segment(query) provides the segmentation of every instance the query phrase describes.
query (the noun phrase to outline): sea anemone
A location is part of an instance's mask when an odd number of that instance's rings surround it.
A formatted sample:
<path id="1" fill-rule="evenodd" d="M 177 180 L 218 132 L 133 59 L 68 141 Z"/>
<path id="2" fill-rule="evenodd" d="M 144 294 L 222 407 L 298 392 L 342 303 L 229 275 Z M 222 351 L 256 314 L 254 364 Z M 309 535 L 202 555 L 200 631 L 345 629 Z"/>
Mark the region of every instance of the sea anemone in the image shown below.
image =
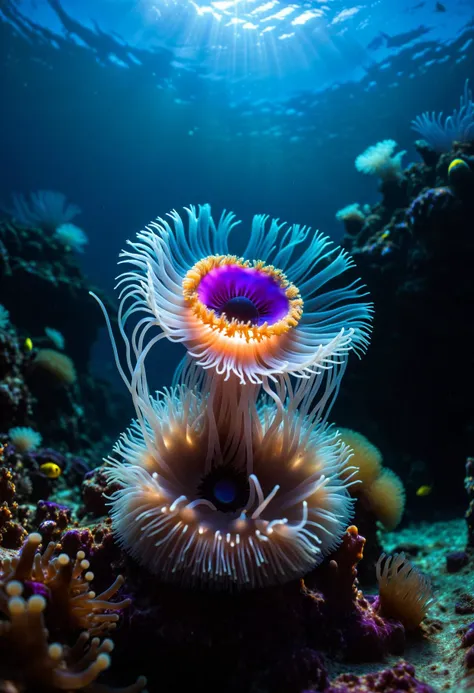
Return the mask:
<path id="1" fill-rule="evenodd" d="M 382 554 L 376 565 L 376 573 L 379 590 L 379 594 L 377 610 L 384 617 L 399 620 L 407 630 L 414 630 L 420 625 L 433 601 L 433 596 L 430 582 L 402 553 L 389 556 Z"/>
<path id="2" fill-rule="evenodd" d="M 403 483 L 399 476 L 389 469 L 385 467 L 379 477 L 369 486 L 364 491 L 364 496 L 371 510 L 377 518 L 387 530 L 392 530 L 400 523 L 405 507 L 405 491 Z"/>
<path id="3" fill-rule="evenodd" d="M 443 113 L 425 112 L 415 118 L 412 122 L 412 129 L 419 133 L 436 152 L 446 152 L 451 150 L 454 142 L 464 143 L 474 140 L 474 102 L 472 92 L 469 88 L 469 80 L 467 79 L 464 86 L 464 92 L 460 99 L 460 108 L 443 120 Z"/>
<path id="4" fill-rule="evenodd" d="M 23 195 L 17 194 L 13 195 L 13 200 L 14 208 L 10 212 L 14 219 L 23 225 L 53 232 L 62 225 L 68 223 L 81 212 L 80 208 L 75 205 L 67 203 L 65 195 L 61 193 L 52 191 L 40 191 L 31 194 L 29 202 Z"/>
<path id="5" fill-rule="evenodd" d="M 316 233 L 310 236 L 310 229 L 296 225 L 289 227 L 264 215 L 254 216 L 249 240 L 241 258 L 228 252 L 228 236 L 237 223 L 233 214 L 223 213 L 216 225 L 208 205 L 187 208 L 188 228 L 175 210 L 168 214 L 172 222 L 159 218 L 138 235 L 138 242 L 130 243 L 132 250 L 121 252 L 122 262 L 131 265 L 131 269 L 119 278 L 120 293 L 119 323 L 123 333 L 125 321 L 132 315 L 143 313 L 132 344 L 135 349 L 149 327 L 157 325 L 170 340 L 183 343 L 199 365 L 227 378 L 234 374 L 243 383 L 259 384 L 284 373 L 306 376 L 339 366 L 343 371 L 349 351 L 363 352 L 368 344 L 372 305 L 362 300 L 365 295 L 357 280 L 342 288 L 327 287 L 331 282 L 354 265 L 352 259 L 323 235 Z"/>
<path id="6" fill-rule="evenodd" d="M 74 224 L 68 223 L 67 224 L 63 224 L 58 227 L 55 232 L 55 236 L 62 245 L 77 252 L 84 252 L 84 247 L 88 242 L 87 236 L 83 230 Z"/>
<path id="7" fill-rule="evenodd" d="M 144 391 L 138 395 L 140 418 L 121 436 L 114 449 L 116 455 L 104 469 L 109 481 L 120 486 L 111 496 L 113 527 L 120 543 L 140 562 L 164 579 L 220 587 L 256 587 L 287 581 L 301 576 L 318 564 L 339 542 L 351 515 L 352 503 L 347 490 L 351 480 L 341 481 L 339 474 L 346 461 L 348 450 L 334 430 L 320 423 L 321 408 L 310 409 L 310 404 L 321 386 L 321 376 L 314 376 L 312 380 L 302 380 L 285 402 L 283 391 L 278 393 L 279 406 L 269 399 L 259 405 L 242 394 L 243 389 L 235 377 L 220 387 L 204 378 L 201 391 L 181 385 L 147 401 Z"/>
<path id="8" fill-rule="evenodd" d="M 65 345 L 65 341 L 64 337 L 61 332 L 53 328 L 45 327 L 45 333 L 47 336 L 57 349 L 63 350 Z"/>
<path id="9" fill-rule="evenodd" d="M 353 479 L 362 483 L 353 486 L 353 493 L 362 492 L 375 481 L 381 472 L 382 466 L 382 455 L 379 449 L 374 445 L 363 435 L 353 430 L 345 428 L 339 428 L 339 434 L 346 445 L 351 449 L 352 453 L 350 460 L 351 467 L 347 473 L 351 475 Z M 358 468 L 354 474 L 353 467 Z"/>
<path id="10" fill-rule="evenodd" d="M 358 171 L 365 174 L 378 176 L 384 182 L 400 179 L 402 173 L 402 159 L 406 151 L 402 151 L 394 155 L 397 144 L 394 140 L 384 140 L 368 148 L 355 159 L 355 166 Z"/>
<path id="11" fill-rule="evenodd" d="M 61 352 L 51 349 L 40 349 L 36 355 L 32 363 L 34 367 L 38 367 L 52 374 L 56 380 L 63 384 L 70 385 L 76 381 L 76 372 L 74 364 L 71 358 Z"/>
<path id="12" fill-rule="evenodd" d="M 42 438 L 41 434 L 29 427 L 15 427 L 8 430 L 8 435 L 11 442 L 19 452 L 24 453 L 35 449 L 41 444 Z"/>

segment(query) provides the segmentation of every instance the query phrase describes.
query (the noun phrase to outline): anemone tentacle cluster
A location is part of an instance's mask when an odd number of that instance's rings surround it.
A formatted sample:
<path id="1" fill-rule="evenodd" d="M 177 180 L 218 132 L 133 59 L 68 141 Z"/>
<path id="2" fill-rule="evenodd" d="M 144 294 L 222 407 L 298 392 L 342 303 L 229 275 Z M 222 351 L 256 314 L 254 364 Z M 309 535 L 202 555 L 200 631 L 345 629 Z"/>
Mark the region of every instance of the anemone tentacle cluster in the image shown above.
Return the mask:
<path id="1" fill-rule="evenodd" d="M 130 269 L 120 276 L 119 328 L 125 343 L 125 360 L 121 363 L 109 320 L 105 313 L 117 366 L 134 402 L 137 418 L 119 439 L 105 469 L 109 480 L 120 487 L 110 498 L 113 525 L 119 541 L 129 553 L 163 579 L 221 587 L 255 587 L 287 581 L 305 574 L 339 543 L 351 515 L 352 501 L 347 489 L 353 482 L 347 468 L 350 451 L 326 420 L 351 351 L 361 354 L 368 345 L 372 310 L 363 287 L 356 280 L 341 287 L 340 276 L 353 266 L 351 258 L 320 234 L 310 235 L 310 228 L 286 225 L 262 215 L 254 217 L 249 242 L 241 256 L 229 253 L 228 238 L 236 223 L 234 215 L 224 213 L 215 224 L 208 205 L 187 209 L 187 227 L 176 211 L 150 224 L 121 256 Z M 144 362 L 156 343 L 165 338 L 184 344 L 187 353 L 176 373 L 174 387 L 151 396 Z"/>

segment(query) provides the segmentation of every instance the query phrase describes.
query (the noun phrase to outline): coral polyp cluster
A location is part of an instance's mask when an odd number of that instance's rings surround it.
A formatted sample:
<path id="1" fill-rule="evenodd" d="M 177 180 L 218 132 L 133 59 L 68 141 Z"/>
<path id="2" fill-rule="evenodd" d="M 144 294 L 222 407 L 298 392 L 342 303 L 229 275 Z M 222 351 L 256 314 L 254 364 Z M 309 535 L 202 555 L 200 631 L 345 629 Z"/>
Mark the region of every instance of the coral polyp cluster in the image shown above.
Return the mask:
<path id="1" fill-rule="evenodd" d="M 50 542 L 41 555 L 39 550 L 42 540 L 41 535 L 33 532 L 26 539 L 18 555 L 6 556 L 0 560 L 0 595 L 8 594 L 10 583 L 20 581 L 25 584 L 29 593 L 40 595 L 47 599 L 49 626 L 56 629 L 86 629 L 92 635 L 102 634 L 114 627 L 119 618 L 118 612 L 130 605 L 130 599 L 125 599 L 117 603 L 108 600 L 115 595 L 123 584 L 123 579 L 120 575 L 109 588 L 99 595 L 91 590 L 91 583 L 94 577 L 83 551 L 78 552 L 74 562 L 64 553 L 54 557 L 56 542 Z"/>

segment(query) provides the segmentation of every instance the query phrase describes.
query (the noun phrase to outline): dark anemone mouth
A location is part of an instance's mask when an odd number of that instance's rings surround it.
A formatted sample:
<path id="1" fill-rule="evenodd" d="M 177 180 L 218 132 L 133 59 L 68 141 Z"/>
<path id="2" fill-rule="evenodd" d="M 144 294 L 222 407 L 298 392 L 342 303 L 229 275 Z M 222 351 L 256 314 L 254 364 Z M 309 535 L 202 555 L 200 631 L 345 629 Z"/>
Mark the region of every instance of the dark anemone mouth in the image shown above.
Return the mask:
<path id="1" fill-rule="evenodd" d="M 220 511 L 234 513 L 246 506 L 249 498 L 250 488 L 247 475 L 243 472 L 227 465 L 216 467 L 203 478 L 198 487 L 198 496 L 209 501 Z"/>
<path id="2" fill-rule="evenodd" d="M 285 290 L 272 275 L 254 268 L 237 265 L 224 265 L 213 269 L 202 278 L 198 287 L 198 296 L 200 301 L 209 310 L 213 310 L 218 316 L 225 315 L 229 321 L 234 320 L 259 326 L 265 323 L 271 325 L 281 320 L 288 314 L 290 303 Z"/>

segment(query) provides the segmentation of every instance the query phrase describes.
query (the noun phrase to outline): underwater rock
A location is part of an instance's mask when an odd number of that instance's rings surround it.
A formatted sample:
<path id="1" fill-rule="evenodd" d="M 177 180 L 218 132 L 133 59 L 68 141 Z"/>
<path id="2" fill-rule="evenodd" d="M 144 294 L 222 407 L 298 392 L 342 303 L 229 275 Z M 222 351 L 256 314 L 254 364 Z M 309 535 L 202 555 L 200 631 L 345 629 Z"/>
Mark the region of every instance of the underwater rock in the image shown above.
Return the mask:
<path id="1" fill-rule="evenodd" d="M 436 693 L 435 689 L 430 686 L 419 681 L 415 677 L 415 670 L 413 666 L 405 662 L 401 662 L 392 669 L 386 669 L 380 672 L 359 676 L 352 674 L 343 674 L 336 679 L 327 690 L 327 693 L 376 693 L 380 691 L 384 693 L 398 693 L 402 691 L 409 693 Z"/>

